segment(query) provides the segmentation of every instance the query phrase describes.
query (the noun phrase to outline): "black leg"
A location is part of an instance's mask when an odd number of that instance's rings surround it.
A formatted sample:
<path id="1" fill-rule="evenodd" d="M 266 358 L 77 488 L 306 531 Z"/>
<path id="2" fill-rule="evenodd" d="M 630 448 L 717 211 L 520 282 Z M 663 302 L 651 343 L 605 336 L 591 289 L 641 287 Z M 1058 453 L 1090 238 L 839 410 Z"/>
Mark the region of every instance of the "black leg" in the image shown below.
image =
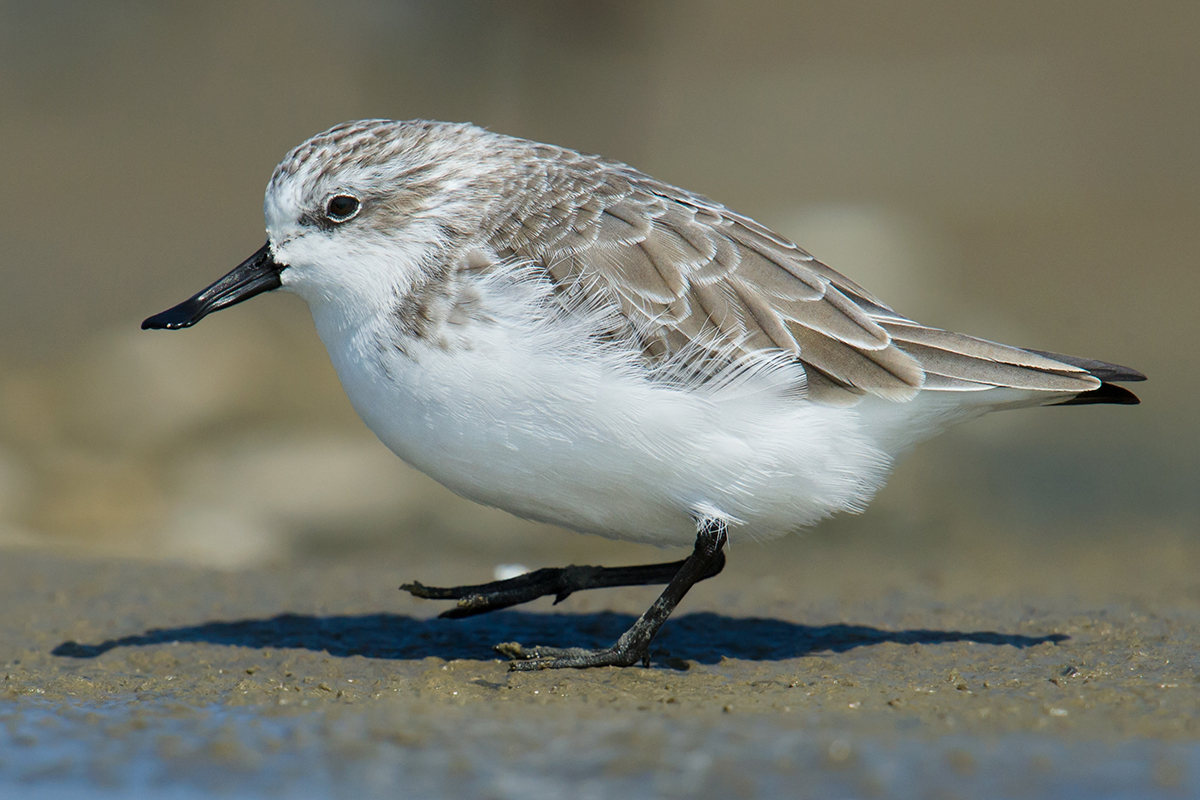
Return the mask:
<path id="1" fill-rule="evenodd" d="M 524 647 L 517 643 L 508 643 L 496 646 L 498 651 L 514 660 L 509 667 L 515 670 L 526 670 L 607 666 L 630 666 L 640 662 L 649 666 L 649 643 L 678 604 L 694 584 L 719 572 L 725 563 L 723 549 L 727 539 L 726 523 L 719 520 L 701 520 L 693 554 L 684 560 L 660 596 L 642 616 L 609 648 L 594 650 L 579 648 Z"/>
<path id="2" fill-rule="evenodd" d="M 428 587 L 418 582 L 401 585 L 401 589 L 421 598 L 458 600 L 456 606 L 439 614 L 443 618 L 461 618 L 481 614 L 552 595 L 560 602 L 576 591 L 599 588 L 669 583 L 691 559 L 667 563 L 613 568 L 590 566 L 570 566 L 563 568 L 546 568 L 505 580 L 470 586 L 448 587 Z M 711 577 L 723 570 L 725 558 L 722 548 L 717 548 L 717 556 L 707 565 L 707 571 L 691 583 Z"/>

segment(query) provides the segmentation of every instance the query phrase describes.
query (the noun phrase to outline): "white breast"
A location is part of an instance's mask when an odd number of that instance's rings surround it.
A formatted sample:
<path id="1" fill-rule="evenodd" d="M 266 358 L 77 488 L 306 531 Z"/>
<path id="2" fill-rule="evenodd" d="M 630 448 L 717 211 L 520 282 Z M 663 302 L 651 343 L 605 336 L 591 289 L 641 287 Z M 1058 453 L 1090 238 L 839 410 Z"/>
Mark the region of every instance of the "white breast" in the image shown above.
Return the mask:
<path id="1" fill-rule="evenodd" d="M 453 348 L 411 339 L 396 348 L 394 330 L 385 318 L 347 328 L 314 309 L 314 319 L 352 404 L 367 424 L 395 454 L 464 497 L 525 517 L 614 538 L 661 544 L 690 545 L 695 538 L 695 516 L 719 515 L 731 522 L 731 535 L 766 538 L 792 531 L 838 510 L 860 510 L 882 483 L 890 460 L 861 430 L 858 412 L 812 404 L 784 395 L 768 374 L 714 388 L 687 389 L 649 380 L 630 353 L 595 345 L 582 318 L 539 316 L 511 298 L 491 298 L 491 316 L 462 330 Z"/>

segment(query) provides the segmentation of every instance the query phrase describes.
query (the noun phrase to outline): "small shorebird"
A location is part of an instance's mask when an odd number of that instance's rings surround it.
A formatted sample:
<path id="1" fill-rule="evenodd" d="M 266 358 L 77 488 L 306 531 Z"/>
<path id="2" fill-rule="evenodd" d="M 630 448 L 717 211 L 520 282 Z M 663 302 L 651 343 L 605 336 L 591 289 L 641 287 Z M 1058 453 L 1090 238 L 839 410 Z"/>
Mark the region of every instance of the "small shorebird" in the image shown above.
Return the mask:
<path id="1" fill-rule="evenodd" d="M 587 588 L 665 583 L 663 594 L 612 647 L 602 649 L 502 646 L 518 669 L 648 664 L 650 640 L 692 585 L 721 571 L 728 537 L 771 538 L 802 528 L 838 511 L 862 511 L 900 453 L 955 423 L 993 410 L 1026 406 L 1138 402 L 1115 382 L 1144 380 L 1140 372 L 1105 362 L 1007 346 L 918 324 L 773 231 L 707 198 L 654 179 L 624 164 L 461 124 L 367 120 L 341 124 L 299 145 L 277 166 L 265 193 L 268 242 L 233 271 L 185 302 L 144 321 L 142 328 L 184 329 L 214 311 L 280 287 L 305 299 L 349 399 L 366 424 L 401 458 L 464 497 L 529 518 L 614 538 L 665 545 L 695 545 L 683 561 L 626 568 L 565 567 L 475 586 L 439 588 L 413 583 L 401 587 L 420 597 L 458 600 L 443 616 L 466 617 L 552 594 L 560 599 Z"/>

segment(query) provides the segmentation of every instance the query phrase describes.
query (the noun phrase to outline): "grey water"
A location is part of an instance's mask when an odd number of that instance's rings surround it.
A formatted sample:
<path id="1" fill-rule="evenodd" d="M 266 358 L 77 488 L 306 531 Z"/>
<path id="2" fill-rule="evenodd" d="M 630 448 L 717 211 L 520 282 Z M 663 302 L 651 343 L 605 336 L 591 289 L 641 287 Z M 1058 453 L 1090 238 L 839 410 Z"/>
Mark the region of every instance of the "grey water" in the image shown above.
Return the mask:
<path id="1" fill-rule="evenodd" d="M 258 707 L 193 707 L 137 703 L 78 706 L 20 702 L 0 705 L 0 797 L 38 800 L 124 798 L 371 798 L 459 797 L 534 800 L 570 797 L 894 797 L 967 796 L 977 798 L 1139 798 L 1200 796 L 1200 744 L 1134 739 L 1106 742 L 1066 741 L 1026 732 L 985 738 L 949 735 L 934 739 L 897 734 L 866 739 L 842 731 L 785 729 L 765 715 L 725 715 L 714 725 L 711 719 L 671 719 L 643 714 L 580 720 L 565 727 L 534 717 L 425 719 L 414 737 L 396 737 L 394 726 L 377 726 L 370 711 L 275 715 Z M 656 752 L 639 754 L 651 741 Z"/>

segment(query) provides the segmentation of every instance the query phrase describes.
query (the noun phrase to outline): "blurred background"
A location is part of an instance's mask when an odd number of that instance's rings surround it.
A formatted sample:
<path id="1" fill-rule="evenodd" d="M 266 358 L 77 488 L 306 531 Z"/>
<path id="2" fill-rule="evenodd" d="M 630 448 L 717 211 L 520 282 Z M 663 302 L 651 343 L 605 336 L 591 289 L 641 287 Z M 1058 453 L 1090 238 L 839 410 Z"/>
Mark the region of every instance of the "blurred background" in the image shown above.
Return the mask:
<path id="1" fill-rule="evenodd" d="M 299 299 L 276 293 L 231 309 L 184 333 L 141 332 L 140 320 L 190 296 L 258 248 L 263 241 L 262 192 L 274 166 L 290 147 L 337 122 L 364 117 L 448 119 L 605 155 L 714 198 L 773 227 L 922 322 L 1018 345 L 1115 361 L 1146 371 L 1142 406 L 1034 410 L 994 415 L 926 444 L 904 463 L 868 514 L 819 526 L 806 540 L 855 547 L 939 547 L 977 537 L 1191 537 L 1200 521 L 1200 361 L 1193 352 L 1200 337 L 1200 5 L 1193 2 L 727 2 L 500 2 L 345 0 L 338 2 L 3 2 L 0 11 L 0 545 L 179 560 L 230 569 L 307 559 L 407 560 L 424 553 L 549 565 L 601 554 L 626 563 L 658 554 L 530 524 L 460 500 L 397 461 L 354 416 Z"/>

